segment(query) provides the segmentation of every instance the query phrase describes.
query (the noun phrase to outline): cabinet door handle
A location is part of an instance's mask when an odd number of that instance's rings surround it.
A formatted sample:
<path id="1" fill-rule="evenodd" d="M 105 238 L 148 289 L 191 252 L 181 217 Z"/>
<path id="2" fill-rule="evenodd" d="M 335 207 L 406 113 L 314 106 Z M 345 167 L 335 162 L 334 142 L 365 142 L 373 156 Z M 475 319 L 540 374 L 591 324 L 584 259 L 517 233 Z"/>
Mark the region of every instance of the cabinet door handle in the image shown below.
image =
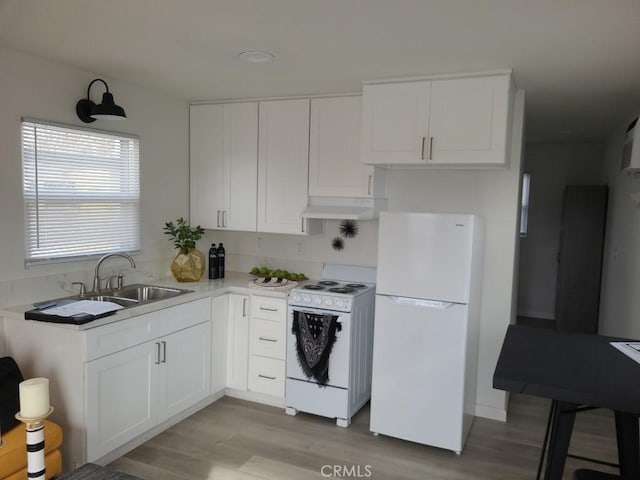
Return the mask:
<path id="1" fill-rule="evenodd" d="M 274 343 L 277 342 L 277 339 L 270 338 L 261 336 L 260 338 L 259 336 L 259 340 L 263 341 L 270 342 Z"/>
<path id="2" fill-rule="evenodd" d="M 242 317 L 246 317 L 246 303 L 247 299 L 245 298 L 243 298 L 242 316 Z"/>
<path id="3" fill-rule="evenodd" d="M 421 159 L 424 160 L 425 160 L 425 147 L 426 137 L 423 136 L 422 138 L 421 151 Z"/>
<path id="4" fill-rule="evenodd" d="M 264 375 L 262 374 L 258 374 L 258 377 L 270 380 L 276 380 L 277 377 Z"/>
<path id="5" fill-rule="evenodd" d="M 161 341 L 162 347 L 162 356 L 161 363 L 166 363 L 166 343 L 165 341 Z"/>
<path id="6" fill-rule="evenodd" d="M 269 307 L 260 306 L 260 310 L 264 311 L 277 312 L 278 310 L 277 308 Z"/>
<path id="7" fill-rule="evenodd" d="M 429 137 L 428 156 L 428 160 L 432 160 L 433 142 L 433 137 Z"/>
<path id="8" fill-rule="evenodd" d="M 228 211 L 224 210 L 222 212 L 222 225 L 225 229 L 227 226 L 227 212 Z"/>
<path id="9" fill-rule="evenodd" d="M 220 224 L 220 210 L 218 210 L 217 213 L 217 227 L 218 227 L 222 226 Z"/>
<path id="10" fill-rule="evenodd" d="M 301 232 L 304 233 L 305 231 L 304 225 L 304 221 L 305 221 L 303 217 L 301 220 Z"/>
<path id="11" fill-rule="evenodd" d="M 370 174 L 368 178 L 368 195 L 371 195 L 372 193 L 372 175 Z"/>
<path id="12" fill-rule="evenodd" d="M 156 359 L 155 363 L 156 365 L 160 364 L 160 360 L 161 344 L 158 342 L 156 342 Z"/>

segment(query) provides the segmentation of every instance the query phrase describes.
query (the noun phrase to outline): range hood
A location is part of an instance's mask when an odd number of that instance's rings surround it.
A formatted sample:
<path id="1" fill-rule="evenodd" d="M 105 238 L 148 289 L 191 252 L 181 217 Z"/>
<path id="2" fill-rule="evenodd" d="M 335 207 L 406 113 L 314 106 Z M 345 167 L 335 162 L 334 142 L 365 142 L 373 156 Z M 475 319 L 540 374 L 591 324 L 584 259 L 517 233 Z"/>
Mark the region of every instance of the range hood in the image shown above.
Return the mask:
<path id="1" fill-rule="evenodd" d="M 379 211 L 386 209 L 386 199 L 374 198 L 357 198 L 335 197 L 310 197 L 308 205 L 302 214 L 302 218 L 315 219 L 358 220 L 365 220 L 378 218 Z"/>

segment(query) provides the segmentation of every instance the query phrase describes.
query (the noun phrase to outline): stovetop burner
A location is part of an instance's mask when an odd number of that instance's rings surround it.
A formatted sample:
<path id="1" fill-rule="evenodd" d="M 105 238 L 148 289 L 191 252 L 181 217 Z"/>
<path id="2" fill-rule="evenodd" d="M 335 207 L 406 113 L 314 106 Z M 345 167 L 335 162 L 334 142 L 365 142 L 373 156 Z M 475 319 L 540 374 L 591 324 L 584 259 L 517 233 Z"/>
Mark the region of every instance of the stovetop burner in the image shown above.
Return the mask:
<path id="1" fill-rule="evenodd" d="M 344 286 L 348 288 L 359 289 L 366 288 L 366 285 L 361 283 L 349 283 Z"/>
<path id="2" fill-rule="evenodd" d="M 318 282 L 320 284 L 318 285 L 329 286 L 334 286 L 340 284 L 336 281 L 328 280 L 322 280 Z"/>
<path id="3" fill-rule="evenodd" d="M 356 292 L 357 290 L 354 288 L 340 287 L 336 287 L 334 288 L 329 288 L 329 291 L 335 293 L 347 294 Z"/>
<path id="4" fill-rule="evenodd" d="M 316 284 L 309 284 L 311 285 L 307 285 L 303 286 L 303 289 L 312 290 L 324 290 L 325 288 L 324 286 Z"/>

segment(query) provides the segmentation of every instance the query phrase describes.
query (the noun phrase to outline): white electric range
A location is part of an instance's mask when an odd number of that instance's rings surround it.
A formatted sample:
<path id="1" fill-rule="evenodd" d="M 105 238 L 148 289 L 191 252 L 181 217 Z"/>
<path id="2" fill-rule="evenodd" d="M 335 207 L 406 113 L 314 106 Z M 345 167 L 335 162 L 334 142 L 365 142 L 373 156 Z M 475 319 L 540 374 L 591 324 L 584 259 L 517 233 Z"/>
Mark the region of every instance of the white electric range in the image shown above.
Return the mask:
<path id="1" fill-rule="evenodd" d="M 342 265 L 325 265 L 321 281 L 306 284 L 292 289 L 288 299 L 285 401 L 287 414 L 294 415 L 299 411 L 335 418 L 338 426 L 346 427 L 350 424 L 352 416 L 369 400 L 371 392 L 372 352 L 376 268 Z M 316 344 L 319 358 L 323 336 L 327 333 L 322 328 L 331 332 L 335 338 L 328 354 L 328 368 L 324 369 L 324 377 L 320 380 L 303 367 L 300 355 L 304 355 L 298 347 L 298 338 L 307 338 L 306 343 Z M 311 332 L 316 337 L 301 337 L 301 330 Z"/>

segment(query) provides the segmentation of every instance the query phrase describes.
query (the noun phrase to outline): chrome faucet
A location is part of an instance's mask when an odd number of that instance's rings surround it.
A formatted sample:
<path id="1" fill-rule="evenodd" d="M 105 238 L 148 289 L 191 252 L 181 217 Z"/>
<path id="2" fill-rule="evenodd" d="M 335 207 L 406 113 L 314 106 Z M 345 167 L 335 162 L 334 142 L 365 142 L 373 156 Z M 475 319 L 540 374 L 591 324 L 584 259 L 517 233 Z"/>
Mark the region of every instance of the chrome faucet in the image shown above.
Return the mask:
<path id="1" fill-rule="evenodd" d="M 130 263 L 132 268 L 135 269 L 136 265 L 134 259 L 130 256 L 126 254 L 120 253 L 111 253 L 103 256 L 99 259 L 96 265 L 94 274 L 93 285 L 93 291 L 97 293 L 100 289 L 99 269 L 102 263 L 107 259 L 111 257 L 120 257 L 128 259 Z"/>

